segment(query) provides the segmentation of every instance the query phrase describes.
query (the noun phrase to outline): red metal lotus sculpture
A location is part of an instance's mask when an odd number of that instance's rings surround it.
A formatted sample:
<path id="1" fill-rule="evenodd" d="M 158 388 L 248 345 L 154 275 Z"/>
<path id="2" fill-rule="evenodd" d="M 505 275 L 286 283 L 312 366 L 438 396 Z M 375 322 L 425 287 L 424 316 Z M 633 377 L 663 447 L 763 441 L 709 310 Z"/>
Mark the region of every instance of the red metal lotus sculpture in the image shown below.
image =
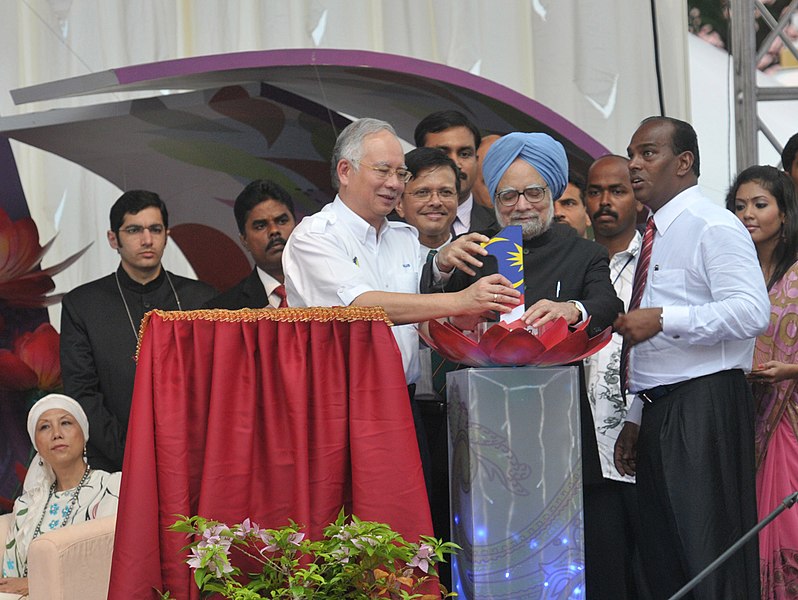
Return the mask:
<path id="1" fill-rule="evenodd" d="M 597 352 L 609 343 L 613 332 L 609 327 L 590 339 L 586 331 L 589 319 L 571 331 L 563 317 L 546 324 L 536 335 L 526 329 L 526 324 L 519 320 L 508 324 L 498 323 L 488 329 L 477 342 L 447 322 L 428 321 L 429 335 L 421 334 L 429 346 L 447 359 L 474 367 L 531 365 L 538 366 L 547 366 L 567 364 L 581 360 Z"/>

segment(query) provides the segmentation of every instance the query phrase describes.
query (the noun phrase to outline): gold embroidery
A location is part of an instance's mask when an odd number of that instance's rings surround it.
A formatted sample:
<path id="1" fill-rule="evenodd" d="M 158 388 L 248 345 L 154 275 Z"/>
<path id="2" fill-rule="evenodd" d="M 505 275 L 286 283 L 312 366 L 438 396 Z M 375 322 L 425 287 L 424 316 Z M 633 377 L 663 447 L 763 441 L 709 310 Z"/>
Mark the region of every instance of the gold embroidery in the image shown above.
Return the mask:
<path id="1" fill-rule="evenodd" d="M 147 312 L 141 321 L 135 357 L 138 359 L 143 336 L 149 324 L 152 315 L 156 315 L 165 321 L 176 321 L 201 320 L 227 322 L 254 322 L 262 320 L 268 320 L 282 322 L 301 322 L 318 321 L 322 322 L 337 321 L 347 322 L 364 321 L 383 321 L 389 326 L 393 326 L 384 309 L 378 306 L 372 307 L 348 306 L 350 307 L 329 307 L 249 309 L 232 310 L 220 309 L 212 309 L 181 311 L 166 311 L 158 309 Z"/>

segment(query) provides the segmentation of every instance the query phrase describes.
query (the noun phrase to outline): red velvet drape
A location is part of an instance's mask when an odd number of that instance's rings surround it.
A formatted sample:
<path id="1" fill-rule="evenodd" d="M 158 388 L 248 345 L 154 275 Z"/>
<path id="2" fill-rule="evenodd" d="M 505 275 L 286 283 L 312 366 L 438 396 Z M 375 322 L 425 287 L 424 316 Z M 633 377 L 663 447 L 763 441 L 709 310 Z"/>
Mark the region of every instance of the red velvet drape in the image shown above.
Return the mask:
<path id="1" fill-rule="evenodd" d="M 158 597 L 154 590 L 168 590 L 179 600 L 199 597 L 181 550 L 185 536 L 166 530 L 178 514 L 198 514 L 232 524 L 249 517 L 263 527 L 280 527 L 292 519 L 317 538 L 342 508 L 363 519 L 387 522 L 408 539 L 417 541 L 419 534 L 432 534 L 431 521 L 400 355 L 382 309 L 311 309 L 167 312 L 153 311 L 143 329 L 125 456 L 109 600 L 149 599 Z"/>

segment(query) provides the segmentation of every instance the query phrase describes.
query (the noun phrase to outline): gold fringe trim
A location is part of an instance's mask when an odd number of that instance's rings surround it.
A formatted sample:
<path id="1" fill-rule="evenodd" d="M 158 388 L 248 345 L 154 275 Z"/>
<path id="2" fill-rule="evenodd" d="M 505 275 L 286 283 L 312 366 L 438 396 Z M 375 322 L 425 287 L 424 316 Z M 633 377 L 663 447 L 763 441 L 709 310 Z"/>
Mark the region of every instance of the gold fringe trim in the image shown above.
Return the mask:
<path id="1" fill-rule="evenodd" d="M 283 322 L 301 322 L 318 321 L 322 322 L 339 321 L 345 322 L 366 321 L 384 321 L 389 327 L 393 325 L 384 309 L 378 306 L 372 307 L 349 306 L 347 307 L 329 307 L 249 309 L 232 310 L 220 309 L 211 309 L 180 311 L 167 311 L 156 309 L 146 313 L 141 321 L 135 357 L 138 361 L 142 338 L 148 326 L 152 315 L 156 315 L 165 321 L 201 320 L 227 322 L 253 322 L 264 320 Z"/>

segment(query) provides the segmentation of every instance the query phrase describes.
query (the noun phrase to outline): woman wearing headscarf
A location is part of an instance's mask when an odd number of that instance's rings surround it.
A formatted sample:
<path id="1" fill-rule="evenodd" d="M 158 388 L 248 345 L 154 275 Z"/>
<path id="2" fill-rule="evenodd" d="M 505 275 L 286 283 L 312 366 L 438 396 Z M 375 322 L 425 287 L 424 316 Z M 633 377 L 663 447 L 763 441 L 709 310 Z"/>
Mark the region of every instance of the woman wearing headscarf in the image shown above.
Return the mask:
<path id="1" fill-rule="evenodd" d="M 121 474 L 92 469 L 85 461 L 85 445 L 89 437 L 89 425 L 84 411 L 74 399 L 58 394 L 49 394 L 34 404 L 28 414 L 27 429 L 36 452 L 23 485 L 23 493 L 14 504 L 14 521 L 6 540 L 2 564 L 2 577 L 26 577 L 28 550 L 31 542 L 42 534 L 69 525 L 116 514 Z"/>

